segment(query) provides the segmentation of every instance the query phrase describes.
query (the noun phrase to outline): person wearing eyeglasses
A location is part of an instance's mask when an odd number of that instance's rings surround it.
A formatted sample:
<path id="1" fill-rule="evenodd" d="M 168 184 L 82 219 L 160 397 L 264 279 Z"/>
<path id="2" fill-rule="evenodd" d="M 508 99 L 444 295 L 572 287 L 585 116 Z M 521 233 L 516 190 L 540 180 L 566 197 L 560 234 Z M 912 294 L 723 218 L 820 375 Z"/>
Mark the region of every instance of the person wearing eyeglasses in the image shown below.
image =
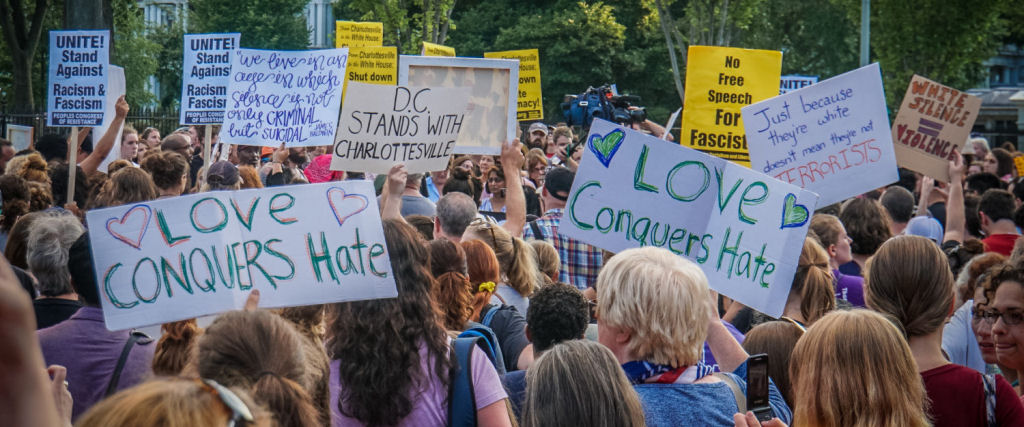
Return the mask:
<path id="1" fill-rule="evenodd" d="M 991 309 L 982 313 L 983 318 L 991 327 L 991 331 L 995 347 L 995 351 L 999 364 L 1016 371 L 1019 379 L 1024 367 L 1024 324 L 1024 267 L 1020 260 L 1006 262 L 989 273 L 990 277 L 984 293 L 992 298 Z M 1019 385 L 1016 393 L 1021 394 Z"/>

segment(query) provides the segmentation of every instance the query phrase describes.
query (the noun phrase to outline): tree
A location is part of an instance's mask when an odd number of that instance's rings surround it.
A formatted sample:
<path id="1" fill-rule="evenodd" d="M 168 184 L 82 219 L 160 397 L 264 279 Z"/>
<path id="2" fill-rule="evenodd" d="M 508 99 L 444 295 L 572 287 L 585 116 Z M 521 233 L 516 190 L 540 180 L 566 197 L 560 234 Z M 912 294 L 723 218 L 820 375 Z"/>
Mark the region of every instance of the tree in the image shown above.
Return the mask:
<path id="1" fill-rule="evenodd" d="M 37 0 L 31 11 L 25 9 L 21 0 L 0 0 L 0 26 L 11 60 L 13 80 L 14 103 L 17 108 L 33 109 L 35 105 L 35 98 L 33 94 L 33 62 L 36 57 L 37 49 L 44 27 L 44 19 L 51 4 L 48 0 Z"/>
<path id="2" fill-rule="evenodd" d="M 191 14 L 189 21 L 192 31 L 202 33 L 237 32 L 242 33 L 241 46 L 260 49 L 289 49 L 293 50 L 304 49 L 309 46 L 309 31 L 303 11 L 309 0 L 251 0 L 240 2 L 217 0 L 190 0 Z"/>
<path id="3" fill-rule="evenodd" d="M 157 67 L 154 76 L 158 84 L 159 91 L 156 95 L 158 104 L 162 107 L 176 110 L 179 106 L 182 83 L 183 39 L 185 32 L 183 16 L 174 16 L 168 25 L 151 27 L 147 37 L 160 47 L 156 55 Z"/>
<path id="4" fill-rule="evenodd" d="M 113 38 L 117 47 L 112 51 L 111 62 L 124 68 L 126 80 L 126 100 L 132 105 L 142 105 L 151 104 L 155 101 L 155 97 L 147 88 L 147 80 L 153 75 L 157 68 L 156 54 L 160 51 L 160 46 L 145 36 L 145 23 L 141 10 L 134 0 L 112 0 L 111 4 L 114 25 Z"/>
<path id="5" fill-rule="evenodd" d="M 359 21 L 382 22 L 384 29 L 384 44 L 397 46 L 401 54 L 419 54 L 422 41 L 440 44 L 444 44 L 452 21 L 451 16 L 457 0 L 355 0 L 349 1 L 337 0 L 334 4 L 335 15 L 338 19 Z"/>

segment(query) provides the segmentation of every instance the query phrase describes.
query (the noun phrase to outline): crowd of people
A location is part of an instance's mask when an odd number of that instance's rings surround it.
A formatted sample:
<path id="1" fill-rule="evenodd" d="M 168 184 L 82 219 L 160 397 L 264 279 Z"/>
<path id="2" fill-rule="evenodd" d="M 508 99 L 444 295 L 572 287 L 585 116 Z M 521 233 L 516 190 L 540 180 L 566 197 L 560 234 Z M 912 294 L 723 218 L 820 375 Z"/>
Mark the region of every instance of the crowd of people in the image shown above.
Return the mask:
<path id="1" fill-rule="evenodd" d="M 0 139 L 0 250 L 0 383 L 2 424 L 33 426 L 181 426 L 514 425 L 673 426 L 677 425 L 964 426 L 1024 425 L 1020 378 L 1024 373 L 1024 240 L 1018 239 L 1024 220 L 1024 180 L 1013 167 L 1014 147 L 990 148 L 984 139 L 972 139 L 949 165 L 948 184 L 901 169 L 899 182 L 831 206 L 819 207 L 813 215 L 782 317 L 775 319 L 717 293 L 697 264 L 661 248 L 635 248 L 612 254 L 560 233 L 560 224 L 584 146 L 569 127 L 532 123 L 497 155 L 453 156 L 447 169 L 426 174 L 408 173 L 402 164 L 379 176 L 330 170 L 331 147 L 273 148 L 220 144 L 213 128 L 210 159 L 204 159 L 205 128 L 184 127 L 165 136 L 151 127 L 139 132 L 124 122 L 129 106 L 121 98 L 112 130 L 100 136 L 81 131 L 79 141 L 46 134 L 20 153 Z M 164 324 L 157 340 L 136 330 L 107 331 L 83 214 L 89 210 L 205 192 L 336 181 L 373 180 L 399 297 L 269 310 L 259 308 L 259 289 L 252 292 L 244 310 L 220 314 L 206 328 L 194 319 Z M 769 361 L 767 402 L 747 401 L 749 355 L 766 355 Z M 639 127 L 659 137 L 666 130 L 647 122 Z M 77 166 L 68 166 L 68 147 L 78 147 Z M 76 173 L 76 187 L 68 199 L 68 173 Z M 771 415 L 759 421 L 754 408 Z M 119 154 L 109 161 L 120 135 Z"/>

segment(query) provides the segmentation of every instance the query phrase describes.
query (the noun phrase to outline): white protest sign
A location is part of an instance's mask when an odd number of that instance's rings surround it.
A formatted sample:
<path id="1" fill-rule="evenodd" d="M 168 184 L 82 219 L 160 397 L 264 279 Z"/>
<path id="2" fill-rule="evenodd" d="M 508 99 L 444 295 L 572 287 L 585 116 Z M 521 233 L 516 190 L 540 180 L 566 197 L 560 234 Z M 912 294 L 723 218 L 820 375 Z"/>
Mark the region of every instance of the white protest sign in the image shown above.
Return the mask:
<path id="1" fill-rule="evenodd" d="M 753 169 L 818 193 L 820 197 L 819 204 L 825 206 L 899 180 L 879 66 L 875 63 L 798 90 L 741 108 Z"/>
<path id="2" fill-rule="evenodd" d="M 561 224 L 560 233 L 613 252 L 640 246 L 659 246 L 694 261 L 706 274 L 712 288 L 753 308 L 775 317 L 782 313 L 796 268 L 811 214 L 816 205 L 817 195 L 728 161 L 595 118 L 592 124 Z"/>
<path id="3" fill-rule="evenodd" d="M 184 34 L 182 77 L 182 89 L 180 115 L 179 123 L 189 125 L 214 124 L 222 123 L 228 99 L 227 95 L 231 66 L 234 54 L 239 45 L 240 33 L 221 33 L 219 34 Z"/>
<path id="4" fill-rule="evenodd" d="M 123 67 L 110 65 L 110 71 L 108 77 L 108 86 L 106 104 L 106 110 L 102 124 L 92 130 L 92 139 L 94 148 L 99 141 L 105 134 L 112 124 L 115 116 L 116 102 L 120 96 L 126 94 L 126 81 Z M 111 150 L 101 163 L 98 169 L 103 172 L 107 172 L 109 164 L 114 161 L 121 158 L 121 143 L 124 124 L 123 121 L 116 133 L 114 144 Z"/>
<path id="5" fill-rule="evenodd" d="M 404 163 L 410 173 L 428 172 L 446 169 L 456 141 L 465 119 L 470 93 L 470 88 L 434 88 L 376 85 L 353 81 L 349 83 L 347 97 L 338 125 L 331 164 L 331 170 L 358 171 L 386 174 L 395 163 Z"/>
<path id="6" fill-rule="evenodd" d="M 103 122 L 106 99 L 110 36 L 108 30 L 76 31 L 50 31 L 49 60 L 49 75 L 47 89 L 48 126 L 58 127 L 98 126 Z"/>
<path id="7" fill-rule="evenodd" d="M 347 181 L 246 190 L 203 193 L 87 212 L 92 254 L 107 328 L 113 330 L 164 323 L 242 308 L 251 289 L 260 289 L 260 307 L 283 307 L 393 297 L 397 294 L 373 187 L 368 181 Z"/>
<path id="8" fill-rule="evenodd" d="M 812 85 L 818 82 L 818 76 L 787 75 L 785 75 L 780 77 L 780 94 L 783 94 Z"/>
<path id="9" fill-rule="evenodd" d="M 348 48 L 302 51 L 277 51 L 246 49 L 238 49 L 232 62 L 227 104 L 221 138 L 227 143 L 278 147 L 283 143 L 289 147 L 328 145 L 333 144 L 340 106 L 348 55 Z"/>

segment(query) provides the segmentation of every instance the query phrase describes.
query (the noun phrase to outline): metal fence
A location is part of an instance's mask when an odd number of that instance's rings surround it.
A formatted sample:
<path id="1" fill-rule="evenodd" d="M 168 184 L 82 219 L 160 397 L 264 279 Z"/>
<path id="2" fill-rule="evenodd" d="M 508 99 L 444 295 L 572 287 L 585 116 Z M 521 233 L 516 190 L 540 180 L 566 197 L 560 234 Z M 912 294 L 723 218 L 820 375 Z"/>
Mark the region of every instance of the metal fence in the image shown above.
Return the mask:
<path id="1" fill-rule="evenodd" d="M 162 135 L 167 135 L 179 127 L 179 110 L 152 109 L 142 108 L 130 110 L 125 122 L 141 132 L 148 127 L 153 127 L 158 129 Z M 0 116 L 0 136 L 5 136 L 7 132 L 7 124 L 33 126 L 36 137 L 46 134 L 54 133 L 59 134 L 67 134 L 69 128 L 62 128 L 50 127 L 46 125 L 46 111 L 17 112 L 1 111 Z"/>

